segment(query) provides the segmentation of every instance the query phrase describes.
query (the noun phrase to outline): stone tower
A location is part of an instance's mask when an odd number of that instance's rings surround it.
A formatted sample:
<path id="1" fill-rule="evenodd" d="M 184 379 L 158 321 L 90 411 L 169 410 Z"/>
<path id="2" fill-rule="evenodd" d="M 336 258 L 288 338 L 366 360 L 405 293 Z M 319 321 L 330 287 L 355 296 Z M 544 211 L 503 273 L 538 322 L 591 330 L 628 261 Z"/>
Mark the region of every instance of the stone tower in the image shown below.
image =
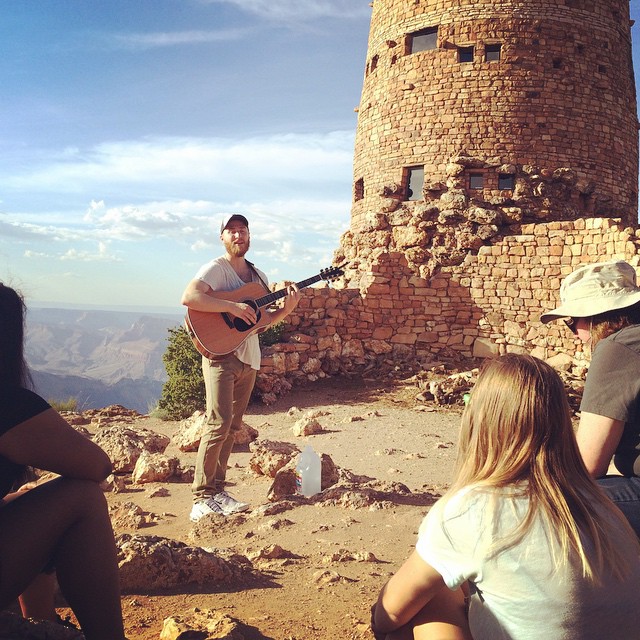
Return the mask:
<path id="1" fill-rule="evenodd" d="M 346 276 L 341 288 L 318 290 L 304 297 L 288 321 L 294 342 L 273 346 L 261 369 L 273 382 L 257 384 L 263 392 L 276 395 L 286 377 L 311 379 L 344 371 L 374 372 L 400 376 L 407 368 L 429 370 L 449 359 L 527 351 L 562 368 L 584 365 L 585 356 L 563 323 L 540 324 L 540 313 L 556 307 L 561 280 L 579 265 L 609 259 L 624 259 L 640 270 L 640 229 L 637 222 L 638 136 L 628 0 L 374 0 L 356 139 L 351 223 L 336 253 L 336 263 L 345 263 Z"/>
<path id="2" fill-rule="evenodd" d="M 604 217 L 618 218 L 622 226 L 637 228 L 638 176 L 638 128 L 628 0 L 374 0 L 355 146 L 353 200 L 350 230 L 344 235 L 337 256 L 349 260 L 354 284 L 382 251 L 402 253 L 411 271 L 427 279 L 444 267 L 461 265 L 468 256 L 506 236 L 518 233 L 519 225 Z"/>

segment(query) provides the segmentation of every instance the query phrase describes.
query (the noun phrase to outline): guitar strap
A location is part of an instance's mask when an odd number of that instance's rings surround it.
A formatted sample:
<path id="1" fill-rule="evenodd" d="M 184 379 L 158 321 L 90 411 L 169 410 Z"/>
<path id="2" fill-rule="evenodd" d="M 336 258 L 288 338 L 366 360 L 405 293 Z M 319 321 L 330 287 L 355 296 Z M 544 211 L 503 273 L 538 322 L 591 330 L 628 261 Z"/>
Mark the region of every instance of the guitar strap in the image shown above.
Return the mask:
<path id="1" fill-rule="evenodd" d="M 266 290 L 268 293 L 270 290 L 267 284 L 264 280 L 260 275 L 260 274 L 252 262 L 251 262 L 245 258 L 246 263 L 248 264 L 250 268 L 257 278 L 258 280 Z"/>

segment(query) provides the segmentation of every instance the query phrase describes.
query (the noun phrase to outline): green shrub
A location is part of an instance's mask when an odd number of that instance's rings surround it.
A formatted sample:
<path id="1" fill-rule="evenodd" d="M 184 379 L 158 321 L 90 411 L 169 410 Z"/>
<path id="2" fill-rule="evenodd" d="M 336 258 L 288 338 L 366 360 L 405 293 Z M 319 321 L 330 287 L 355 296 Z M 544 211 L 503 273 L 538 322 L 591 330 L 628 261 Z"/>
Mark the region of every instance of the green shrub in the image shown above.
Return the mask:
<path id="1" fill-rule="evenodd" d="M 201 365 L 202 359 L 200 354 L 195 347 L 185 328 L 181 326 L 169 329 L 168 346 L 163 356 L 163 360 L 168 378 L 163 387 L 162 393 L 157 405 L 153 410 L 154 416 L 169 420 L 177 420 L 189 417 L 196 411 L 205 409 L 205 389 Z M 270 327 L 258 336 L 261 346 L 268 346 L 281 341 L 285 326 L 284 321 Z"/>
<path id="2" fill-rule="evenodd" d="M 187 418 L 198 410 L 205 410 L 205 391 L 201 365 L 202 360 L 201 356 L 194 346 L 185 328 L 181 327 L 169 328 L 168 346 L 163 356 L 163 360 L 168 378 L 164 385 L 157 407 L 158 415 L 163 415 L 172 420 Z"/>
<path id="3" fill-rule="evenodd" d="M 48 402 L 55 410 L 59 412 L 63 411 L 76 412 L 78 411 L 78 402 L 77 398 L 70 397 L 65 400 L 59 400 L 49 399 Z"/>
<path id="4" fill-rule="evenodd" d="M 269 327 L 263 332 L 259 334 L 259 341 L 261 346 L 269 346 L 281 342 L 285 327 L 285 322 L 279 322 Z"/>

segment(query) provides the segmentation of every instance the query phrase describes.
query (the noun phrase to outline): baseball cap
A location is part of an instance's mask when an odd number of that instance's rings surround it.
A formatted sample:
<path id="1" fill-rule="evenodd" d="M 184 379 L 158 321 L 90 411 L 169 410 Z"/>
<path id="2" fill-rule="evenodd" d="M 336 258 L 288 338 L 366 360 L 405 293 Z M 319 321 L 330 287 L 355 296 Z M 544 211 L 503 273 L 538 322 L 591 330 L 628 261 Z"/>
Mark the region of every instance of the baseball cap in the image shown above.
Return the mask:
<path id="1" fill-rule="evenodd" d="M 630 264 L 621 260 L 610 261 L 582 266 L 566 277 L 561 284 L 560 293 L 561 304 L 556 309 L 542 314 L 540 320 L 545 324 L 556 319 L 569 317 L 576 318 L 583 318 L 590 317 L 607 312 L 626 308 L 640 302 L 640 289 L 636 284 L 636 272 Z"/>
<path id="2" fill-rule="evenodd" d="M 231 214 L 224 217 L 221 224 L 220 231 L 221 235 L 226 228 L 233 220 L 237 220 L 244 224 L 248 229 L 249 225 L 247 218 L 240 214 Z"/>

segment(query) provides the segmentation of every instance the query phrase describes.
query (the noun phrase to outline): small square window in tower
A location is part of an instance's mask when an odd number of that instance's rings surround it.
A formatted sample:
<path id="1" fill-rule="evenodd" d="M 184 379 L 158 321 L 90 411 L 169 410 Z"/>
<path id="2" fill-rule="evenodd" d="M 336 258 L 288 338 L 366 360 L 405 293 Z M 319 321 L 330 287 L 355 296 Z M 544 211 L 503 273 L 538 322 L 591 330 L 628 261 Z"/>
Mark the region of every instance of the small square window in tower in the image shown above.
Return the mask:
<path id="1" fill-rule="evenodd" d="M 467 46 L 465 47 L 458 47 L 458 63 L 466 63 L 473 62 L 474 58 L 474 46 Z"/>
<path id="2" fill-rule="evenodd" d="M 358 201 L 364 198 L 364 179 L 360 178 L 355 182 L 354 187 L 354 201 Z"/>
<path id="3" fill-rule="evenodd" d="M 405 186 L 406 200 L 412 201 L 423 200 L 424 175 L 424 166 L 414 166 L 406 168 L 405 173 Z"/>
<path id="4" fill-rule="evenodd" d="M 498 174 L 498 190 L 513 190 L 515 185 L 515 176 L 512 174 Z"/>
<path id="5" fill-rule="evenodd" d="M 495 43 L 493 44 L 485 44 L 485 62 L 491 62 L 500 61 L 501 57 L 501 43 Z"/>
<path id="6" fill-rule="evenodd" d="M 482 190 L 484 187 L 484 174 L 480 173 L 469 173 L 469 189 L 474 190 Z"/>
<path id="7" fill-rule="evenodd" d="M 437 47 L 438 27 L 431 27 L 433 28 L 428 28 L 409 34 L 408 53 L 415 53 L 421 51 L 436 49 Z"/>

